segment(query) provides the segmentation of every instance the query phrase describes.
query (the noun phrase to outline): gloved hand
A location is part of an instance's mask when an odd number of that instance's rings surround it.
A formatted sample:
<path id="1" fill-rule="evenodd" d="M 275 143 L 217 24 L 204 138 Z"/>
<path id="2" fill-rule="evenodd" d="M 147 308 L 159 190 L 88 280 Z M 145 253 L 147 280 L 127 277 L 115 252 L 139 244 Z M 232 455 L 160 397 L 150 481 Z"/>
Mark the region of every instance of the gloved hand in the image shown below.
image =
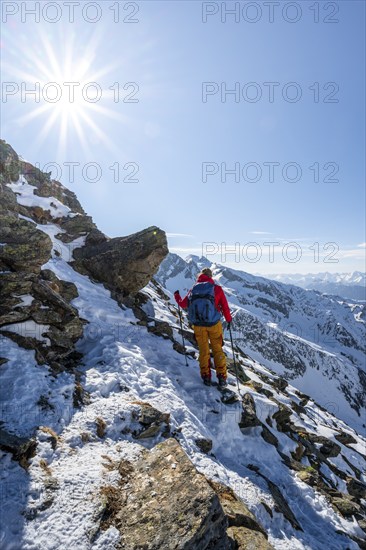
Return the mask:
<path id="1" fill-rule="evenodd" d="M 180 294 L 180 291 L 178 290 L 177 289 L 174 293 L 174 295 L 179 294 Z"/>
<path id="2" fill-rule="evenodd" d="M 223 324 L 223 329 L 224 331 L 227 330 L 229 331 L 231 327 L 232 322 L 230 322 L 224 321 Z"/>
<path id="3" fill-rule="evenodd" d="M 176 290 L 174 293 L 174 297 L 177 303 L 178 303 L 180 295 L 179 290 Z"/>

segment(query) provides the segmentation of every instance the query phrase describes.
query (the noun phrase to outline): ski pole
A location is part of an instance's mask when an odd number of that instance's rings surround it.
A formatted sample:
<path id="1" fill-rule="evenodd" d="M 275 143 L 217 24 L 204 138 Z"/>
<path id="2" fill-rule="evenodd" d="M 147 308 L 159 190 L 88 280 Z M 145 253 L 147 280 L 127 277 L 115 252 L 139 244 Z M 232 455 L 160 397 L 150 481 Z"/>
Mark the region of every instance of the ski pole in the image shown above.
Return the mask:
<path id="1" fill-rule="evenodd" d="M 183 331 L 183 326 L 181 313 L 179 304 L 178 306 L 178 310 L 180 323 L 181 332 L 182 336 L 183 347 L 184 349 L 185 363 L 187 367 L 188 365 L 188 364 L 186 352 L 184 336 Z"/>
<path id="2" fill-rule="evenodd" d="M 231 344 L 233 356 L 233 360 L 235 371 L 237 383 L 238 390 L 239 396 L 241 396 L 240 391 L 239 382 L 237 365 L 236 363 L 234 349 L 232 333 L 231 328 L 231 323 L 229 323 L 229 329 Z"/>

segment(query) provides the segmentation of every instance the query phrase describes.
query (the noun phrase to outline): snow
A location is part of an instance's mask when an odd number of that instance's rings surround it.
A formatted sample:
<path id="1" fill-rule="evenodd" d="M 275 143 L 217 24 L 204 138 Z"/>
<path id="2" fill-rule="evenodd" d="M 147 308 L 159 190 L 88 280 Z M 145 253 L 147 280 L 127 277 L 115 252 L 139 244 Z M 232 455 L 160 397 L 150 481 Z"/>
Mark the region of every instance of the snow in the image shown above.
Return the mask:
<path id="1" fill-rule="evenodd" d="M 30 207 L 37 206 L 49 211 L 53 218 L 67 217 L 71 211 L 71 209 L 63 204 L 63 203 L 54 197 L 41 197 L 34 194 L 36 187 L 28 184 L 24 176 L 20 176 L 19 181 L 12 183 L 6 185 L 17 194 L 17 201 L 20 205 Z"/>
<path id="2" fill-rule="evenodd" d="M 21 301 L 21 303 L 17 305 L 19 306 L 23 306 L 21 307 L 29 306 L 31 305 L 34 299 L 31 295 L 14 295 L 15 297 L 20 299 Z"/>
<path id="3" fill-rule="evenodd" d="M 56 377 L 52 376 L 48 368 L 37 364 L 33 351 L 20 348 L 16 343 L 0 334 L 0 356 L 9 360 L 1 366 L 1 375 L 2 381 L 0 390 L 2 409 L 2 420 L 7 430 L 25 437 L 32 433 L 41 424 L 50 426 L 57 431 L 63 428 L 65 424 L 69 422 L 72 414 L 72 393 L 75 379 L 73 374 L 63 373 Z"/>

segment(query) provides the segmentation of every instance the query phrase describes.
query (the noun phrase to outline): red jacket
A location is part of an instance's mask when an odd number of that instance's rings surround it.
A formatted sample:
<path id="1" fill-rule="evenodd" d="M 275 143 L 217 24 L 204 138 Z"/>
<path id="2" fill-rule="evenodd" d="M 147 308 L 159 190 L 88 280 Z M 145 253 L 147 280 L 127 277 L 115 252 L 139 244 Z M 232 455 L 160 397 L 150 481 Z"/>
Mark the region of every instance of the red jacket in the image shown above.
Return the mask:
<path id="1" fill-rule="evenodd" d="M 202 274 L 198 277 L 197 282 L 210 282 L 214 287 L 215 306 L 218 311 L 223 314 L 227 322 L 232 322 L 232 317 L 229 308 L 227 300 L 223 290 L 221 286 L 217 285 L 212 278 L 211 278 L 206 275 Z M 177 303 L 181 308 L 186 309 L 188 305 L 189 296 L 191 291 L 182 299 L 178 291 L 173 294 Z"/>

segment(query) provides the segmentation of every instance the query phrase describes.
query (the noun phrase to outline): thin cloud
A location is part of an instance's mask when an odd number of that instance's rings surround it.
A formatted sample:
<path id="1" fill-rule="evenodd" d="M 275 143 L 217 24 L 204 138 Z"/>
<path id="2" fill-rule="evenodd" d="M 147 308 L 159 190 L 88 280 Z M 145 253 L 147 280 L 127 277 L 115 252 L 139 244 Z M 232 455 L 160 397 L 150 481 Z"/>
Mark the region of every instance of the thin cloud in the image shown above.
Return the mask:
<path id="1" fill-rule="evenodd" d="M 169 247 L 170 252 L 180 253 L 202 255 L 202 247 L 198 248 L 191 248 L 173 247 Z"/>
<path id="2" fill-rule="evenodd" d="M 177 237 L 186 238 L 193 238 L 194 236 L 194 235 L 182 233 L 166 233 L 167 237 L 173 238 Z"/>
<path id="3" fill-rule="evenodd" d="M 357 245 L 357 247 L 362 248 L 366 248 L 366 242 L 362 243 L 361 243 Z"/>
<path id="4" fill-rule="evenodd" d="M 273 233 L 265 231 L 251 231 L 250 234 L 259 235 L 269 235 L 273 234 Z"/>
<path id="5" fill-rule="evenodd" d="M 340 248 L 339 253 L 343 258 L 349 258 L 358 259 L 362 260 L 365 259 L 365 252 L 359 249 L 341 249 Z"/>

